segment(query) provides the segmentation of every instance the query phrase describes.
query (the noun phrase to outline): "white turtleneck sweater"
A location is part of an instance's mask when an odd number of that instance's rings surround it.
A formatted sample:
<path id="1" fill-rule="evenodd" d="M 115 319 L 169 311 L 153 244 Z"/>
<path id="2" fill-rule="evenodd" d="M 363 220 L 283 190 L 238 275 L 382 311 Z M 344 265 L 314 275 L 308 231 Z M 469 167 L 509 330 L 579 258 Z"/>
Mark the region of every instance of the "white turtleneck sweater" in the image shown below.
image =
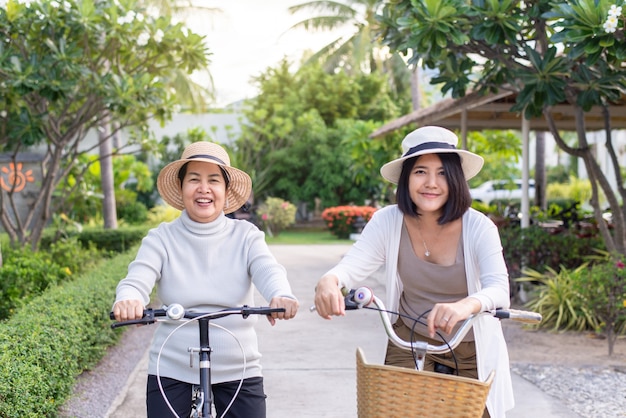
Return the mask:
<path id="1" fill-rule="evenodd" d="M 180 303 L 187 311 L 212 312 L 225 308 L 245 305 L 254 306 L 254 286 L 268 302 L 274 297 L 281 296 L 296 299 L 291 290 L 284 267 L 278 263 L 265 242 L 263 232 L 249 222 L 227 218 L 223 213 L 214 222 L 198 223 L 190 219 L 185 210 L 180 217 L 172 222 L 162 224 L 149 232 L 142 242 L 135 260 L 130 263 L 127 276 L 117 286 L 116 301 L 132 299 L 142 300 L 147 306 L 154 286 L 156 285 L 158 298 L 165 305 Z M 239 314 L 209 321 L 226 328 L 236 336 L 245 350 L 246 370 L 242 376 L 243 358 L 240 346 L 232 336 L 218 327 L 210 326 L 211 366 L 211 382 L 217 383 L 261 376 L 260 355 L 254 326 L 259 317 L 252 315 L 244 320 Z M 162 348 L 163 343 L 171 332 L 180 325 L 180 321 L 159 322 L 150 348 L 149 374 L 157 374 L 157 355 L 161 352 L 158 368 L 159 375 L 195 384 L 199 383 L 198 358 L 197 353 L 193 355 L 193 368 L 189 367 L 190 360 L 189 347 L 199 348 L 199 329 L 197 321 L 192 321 L 177 330 Z"/>

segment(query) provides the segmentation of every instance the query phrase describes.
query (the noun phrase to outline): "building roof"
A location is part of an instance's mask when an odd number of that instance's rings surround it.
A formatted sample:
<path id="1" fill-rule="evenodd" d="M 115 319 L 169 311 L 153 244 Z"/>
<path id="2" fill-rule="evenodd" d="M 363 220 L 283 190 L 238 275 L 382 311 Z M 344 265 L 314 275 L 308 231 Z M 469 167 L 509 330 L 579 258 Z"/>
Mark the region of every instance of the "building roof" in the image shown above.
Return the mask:
<path id="1" fill-rule="evenodd" d="M 472 92 L 461 98 L 457 99 L 447 98 L 429 107 L 417 110 L 392 121 L 383 126 L 369 136 L 373 138 L 379 137 L 411 124 L 416 126 L 437 125 L 452 129 L 463 129 L 463 112 L 465 111 L 466 115 L 465 129 L 470 130 L 497 129 L 510 129 L 521 130 L 522 117 L 520 113 L 509 111 L 515 103 L 516 93 L 509 91 L 502 91 L 497 93 L 484 95 L 477 92 Z M 552 111 L 558 130 L 572 131 L 576 129 L 574 107 L 568 104 L 553 106 Z M 626 129 L 626 95 L 623 101 L 610 106 L 611 129 Z M 585 125 L 587 130 L 592 131 L 604 130 L 604 121 L 601 107 L 594 107 L 589 112 L 585 112 Z M 537 131 L 550 131 L 544 117 L 530 119 L 530 129 Z"/>

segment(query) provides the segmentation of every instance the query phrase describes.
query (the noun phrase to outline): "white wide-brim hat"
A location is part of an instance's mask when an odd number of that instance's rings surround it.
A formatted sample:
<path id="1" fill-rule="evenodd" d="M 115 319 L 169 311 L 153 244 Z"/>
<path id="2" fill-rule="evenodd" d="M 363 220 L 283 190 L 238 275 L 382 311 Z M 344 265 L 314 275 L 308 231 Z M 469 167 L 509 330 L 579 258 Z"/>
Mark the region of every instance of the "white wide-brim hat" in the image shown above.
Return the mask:
<path id="1" fill-rule="evenodd" d="M 381 175 L 387 180 L 395 184 L 399 181 L 403 163 L 406 159 L 415 157 L 426 154 L 441 153 L 455 153 L 459 155 L 461 159 L 461 164 L 466 180 L 468 180 L 476 175 L 481 169 L 484 163 L 484 159 L 480 156 L 471 152 L 461 149 L 457 149 L 458 139 L 457 135 L 447 129 L 436 126 L 425 126 L 417 129 L 408 134 L 402 141 L 402 156 L 383 165 L 380 170 Z"/>
<path id="2" fill-rule="evenodd" d="M 250 176 L 246 173 L 236 168 L 230 166 L 230 159 L 227 152 L 219 144 L 208 142 L 196 142 L 187 146 L 182 154 L 181 159 L 168 164 L 161 170 L 157 179 L 157 188 L 163 200 L 171 206 L 180 210 L 184 209 L 181 184 L 178 175 L 180 168 L 185 164 L 192 161 L 208 162 L 222 167 L 229 177 L 228 187 L 226 191 L 226 198 L 225 205 L 223 210 L 225 214 L 231 213 L 241 208 L 251 195 L 252 183 Z"/>

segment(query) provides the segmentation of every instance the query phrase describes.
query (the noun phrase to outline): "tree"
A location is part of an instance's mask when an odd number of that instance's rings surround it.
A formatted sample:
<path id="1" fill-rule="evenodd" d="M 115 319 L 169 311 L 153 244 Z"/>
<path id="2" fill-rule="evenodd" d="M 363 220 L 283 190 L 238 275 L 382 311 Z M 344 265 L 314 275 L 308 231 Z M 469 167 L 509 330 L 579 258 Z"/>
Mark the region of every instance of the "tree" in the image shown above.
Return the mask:
<path id="1" fill-rule="evenodd" d="M 351 75 L 356 75 L 362 73 L 379 72 L 389 74 L 390 91 L 396 101 L 407 110 L 410 105 L 411 77 L 416 74 L 407 70 L 405 62 L 399 54 L 395 53 L 390 54 L 382 44 L 382 40 L 378 34 L 380 30 L 376 16 L 382 5 L 381 0 L 353 0 L 337 1 L 316 0 L 289 7 L 289 12 L 295 15 L 302 11 L 319 12 L 319 15 L 307 18 L 293 25 L 289 30 L 301 28 L 310 31 L 332 31 L 336 29 L 352 28 L 354 30 L 346 30 L 334 40 L 306 59 L 303 65 L 320 64 L 326 72 L 333 73 L 340 69 Z"/>
<path id="2" fill-rule="evenodd" d="M 97 128 L 101 138 L 99 150 L 101 157 L 101 179 L 103 194 L 103 212 L 104 228 L 116 229 L 117 225 L 116 197 L 114 192 L 112 151 L 114 147 L 112 143 L 113 139 L 109 132 L 113 129 L 109 126 L 110 122 L 104 119 L 102 125 Z M 184 109 L 197 112 L 201 112 L 206 110 L 208 102 L 214 100 L 212 78 L 209 71 L 205 67 L 201 69 L 211 84 L 210 88 L 203 87 L 190 78 L 190 74 L 181 69 L 175 68 L 174 73 L 168 82 L 168 87 L 172 88 L 178 93 L 175 97 L 176 102 Z M 218 12 L 219 9 L 198 6 L 194 6 L 190 0 L 144 0 L 138 4 L 148 8 L 153 7 L 158 11 L 158 15 L 173 16 L 185 15 L 189 11 Z"/>
<path id="3" fill-rule="evenodd" d="M 61 2 L 44 0 L 26 5 L 14 0 L 8 0 L 5 8 L 0 8 L 0 122 L 0 146 L 2 151 L 9 154 L 13 164 L 18 165 L 23 151 L 35 147 L 43 152 L 41 184 L 33 192 L 34 198 L 26 213 L 17 211 L 15 189 L 3 190 L 1 194 L 0 222 L 14 243 L 30 244 L 35 248 L 50 217 L 73 191 L 69 184 L 59 196 L 52 196 L 58 185 L 63 184 L 79 155 L 93 151 L 102 141 L 124 129 L 131 131 L 128 145 L 148 146 L 147 122 L 151 117 L 163 121 L 169 118 L 173 109 L 175 92 L 165 87 L 179 68 L 189 72 L 207 66 L 207 54 L 202 37 L 190 32 L 181 24 L 174 24 L 167 16 L 152 17 L 143 13 L 134 0 L 69 0 Z M 88 131 L 100 125 L 108 116 L 114 123 L 109 136 L 99 138 L 94 145 L 85 142 Z"/>
<path id="4" fill-rule="evenodd" d="M 606 0 L 581 0 L 562 2 L 544 0 L 530 1 L 505 1 L 485 0 L 469 2 L 458 0 L 426 0 L 420 1 L 398 0 L 388 4 L 380 16 L 385 42 L 394 50 L 407 54 L 409 63 L 423 62 L 424 67 L 437 70 L 433 83 L 442 83 L 442 92 L 451 92 L 453 97 L 462 97 L 469 90 L 491 92 L 506 89 L 517 93 L 516 102 L 511 111 L 523 112 L 525 118 L 544 117 L 556 142 L 562 150 L 582 160 L 592 185 L 592 204 L 595 218 L 607 248 L 610 252 L 626 253 L 625 209 L 620 204 L 626 196 L 617 154 L 612 141 L 610 105 L 620 101 L 626 88 L 626 69 L 622 64 L 626 55 L 626 40 L 624 36 L 624 20 L 621 9 L 609 9 L 614 4 Z M 617 190 L 612 190 L 606 174 L 601 171 L 585 131 L 585 114 L 595 106 L 602 108 L 605 115 L 606 146 L 612 163 Z M 558 129 L 551 111 L 555 105 L 569 104 L 576 118 L 577 144 L 569 146 Z M 606 197 L 612 213 L 614 229 L 612 234 L 603 218 L 600 197 L 601 192 Z M 611 18 L 609 10 L 616 16 Z"/>
<path id="5" fill-rule="evenodd" d="M 235 144 L 237 163 L 252 176 L 256 201 L 262 201 L 266 196 L 278 197 L 295 203 L 306 202 L 312 208 L 316 198 L 321 199 L 324 206 L 361 202 L 371 197 L 373 191 L 381 181 L 379 175 L 366 177 L 356 165 L 369 160 L 359 160 L 359 153 L 358 140 L 369 141 L 367 132 L 358 121 L 383 121 L 398 114 L 398 109 L 387 93 L 385 77 L 379 74 L 350 76 L 344 72 L 329 75 L 318 65 L 306 66 L 291 74 L 289 62 L 283 60 L 278 66 L 269 69 L 258 77 L 259 95 L 246 103 L 244 114 L 246 122 L 242 128 L 242 134 Z M 355 185 L 353 173 L 359 173 L 359 182 Z"/>
<path id="6" fill-rule="evenodd" d="M 514 180 L 519 178 L 521 174 L 518 165 L 522 152 L 522 141 L 518 134 L 512 131 L 503 131 L 486 130 L 478 132 L 470 132 L 468 136 L 468 148 L 485 158 L 485 163 L 478 175 L 470 180 L 470 186 L 475 187 L 489 180 L 500 179 Z"/>
<path id="7" fill-rule="evenodd" d="M 174 74 L 168 81 L 169 86 L 177 92 L 175 98 L 177 102 L 181 107 L 182 111 L 186 111 L 200 113 L 206 111 L 209 104 L 215 101 L 213 79 L 208 67 L 209 61 L 206 61 L 207 66 L 196 69 L 195 73 L 200 73 L 208 82 L 208 86 L 204 86 L 191 79 L 190 73 L 182 69 L 173 68 Z M 156 15 L 165 16 L 185 22 L 188 17 L 192 14 L 200 14 L 208 18 L 223 12 L 218 8 L 205 6 L 191 0 L 137 0 L 139 5 L 150 10 L 156 10 Z"/>

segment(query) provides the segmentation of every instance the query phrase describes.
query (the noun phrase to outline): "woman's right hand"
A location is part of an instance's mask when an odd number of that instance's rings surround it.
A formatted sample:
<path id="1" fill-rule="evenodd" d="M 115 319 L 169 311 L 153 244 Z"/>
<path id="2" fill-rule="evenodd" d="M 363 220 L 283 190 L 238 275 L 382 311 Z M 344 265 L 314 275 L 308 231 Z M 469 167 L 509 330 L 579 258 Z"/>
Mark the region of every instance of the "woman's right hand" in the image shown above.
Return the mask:
<path id="1" fill-rule="evenodd" d="M 344 297 L 338 285 L 338 277 L 331 275 L 325 276 L 320 279 L 315 289 L 315 306 L 318 313 L 323 319 L 331 319 L 332 315 L 337 316 L 341 316 L 345 315 L 345 302 Z"/>
<path id="2" fill-rule="evenodd" d="M 113 313 L 115 317 L 116 321 L 125 321 L 139 319 L 143 317 L 144 309 L 144 305 L 142 301 L 138 300 L 123 300 L 115 303 L 113 309 Z"/>

